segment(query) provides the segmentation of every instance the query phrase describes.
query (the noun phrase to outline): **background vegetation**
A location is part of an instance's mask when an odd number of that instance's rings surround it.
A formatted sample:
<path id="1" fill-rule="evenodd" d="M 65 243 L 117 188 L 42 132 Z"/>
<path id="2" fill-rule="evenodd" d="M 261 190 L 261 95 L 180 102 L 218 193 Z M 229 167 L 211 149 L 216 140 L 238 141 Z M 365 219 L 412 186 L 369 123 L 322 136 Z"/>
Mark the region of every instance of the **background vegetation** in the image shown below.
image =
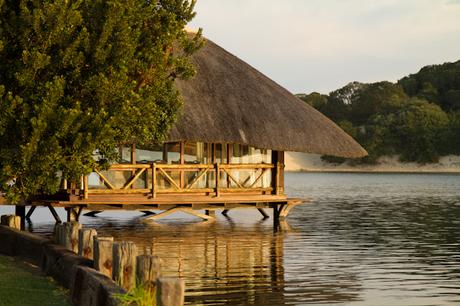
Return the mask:
<path id="1" fill-rule="evenodd" d="M 452 154 L 460 155 L 460 61 L 423 67 L 419 72 L 403 78 L 396 83 L 386 82 L 387 81 L 368 84 L 353 82 L 327 95 L 323 95 L 315 92 L 308 94 L 298 94 L 299 98 L 308 103 L 334 121 L 353 137 L 369 152 L 369 156 L 354 162 L 367 163 L 374 163 L 380 157 L 384 155 L 399 155 L 401 161 L 425 163 L 437 162 L 440 156 Z M 334 162 L 344 162 L 341 158 L 323 157 L 327 160 Z"/>

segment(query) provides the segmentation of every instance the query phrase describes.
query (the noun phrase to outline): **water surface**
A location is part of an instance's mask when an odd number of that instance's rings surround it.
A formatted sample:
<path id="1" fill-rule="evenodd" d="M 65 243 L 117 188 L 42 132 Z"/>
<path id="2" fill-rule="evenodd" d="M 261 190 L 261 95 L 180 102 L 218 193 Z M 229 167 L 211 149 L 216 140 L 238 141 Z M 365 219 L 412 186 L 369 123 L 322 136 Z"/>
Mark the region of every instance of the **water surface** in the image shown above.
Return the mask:
<path id="1" fill-rule="evenodd" d="M 260 214 L 251 210 L 231 210 L 229 219 L 219 215 L 217 222 L 200 222 L 186 215 L 174 215 L 156 223 L 141 224 L 138 213 L 105 213 L 96 218 L 83 218 L 82 222 L 87 226 L 97 227 L 99 233 L 115 236 L 117 240 L 131 240 L 137 243 L 142 252 L 156 254 L 164 259 L 164 275 L 182 277 L 187 284 L 186 303 L 192 305 L 306 305 L 313 304 L 336 305 L 460 305 L 460 175 L 379 174 L 315 174 L 289 173 L 286 178 L 288 196 L 314 198 L 311 204 L 300 206 L 293 210 L 287 222 L 274 228 L 271 219 L 261 221 Z M 47 233 L 52 228 L 51 215 L 41 208 L 32 219 L 33 231 Z"/>

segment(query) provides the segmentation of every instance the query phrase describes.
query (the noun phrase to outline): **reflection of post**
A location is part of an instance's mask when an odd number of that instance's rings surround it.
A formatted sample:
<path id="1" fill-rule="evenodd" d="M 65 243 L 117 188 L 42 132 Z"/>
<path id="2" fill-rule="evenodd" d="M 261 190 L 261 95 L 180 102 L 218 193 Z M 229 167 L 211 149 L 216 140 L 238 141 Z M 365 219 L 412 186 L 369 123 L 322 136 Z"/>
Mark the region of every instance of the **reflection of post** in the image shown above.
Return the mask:
<path id="1" fill-rule="evenodd" d="M 272 241 L 270 250 L 271 266 L 271 285 L 273 292 L 284 292 L 284 269 L 283 265 L 284 247 L 284 235 L 281 233 L 275 233 Z"/>

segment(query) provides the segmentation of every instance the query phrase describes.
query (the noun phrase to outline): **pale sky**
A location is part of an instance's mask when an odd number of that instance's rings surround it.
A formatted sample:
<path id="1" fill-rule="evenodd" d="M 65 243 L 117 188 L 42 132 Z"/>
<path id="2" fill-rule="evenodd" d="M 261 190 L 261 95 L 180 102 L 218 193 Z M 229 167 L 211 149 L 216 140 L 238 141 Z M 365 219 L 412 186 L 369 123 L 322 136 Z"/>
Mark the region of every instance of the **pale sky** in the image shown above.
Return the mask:
<path id="1" fill-rule="evenodd" d="M 384 80 L 395 81 L 408 74 L 417 72 L 424 65 L 460 60 L 460 0 L 198 0 L 196 8 L 197 15 L 190 25 L 191 28 L 203 27 L 205 36 L 245 61 L 292 92 L 296 93 L 316 91 L 326 93 L 343 86 L 351 81 L 372 82 Z"/>

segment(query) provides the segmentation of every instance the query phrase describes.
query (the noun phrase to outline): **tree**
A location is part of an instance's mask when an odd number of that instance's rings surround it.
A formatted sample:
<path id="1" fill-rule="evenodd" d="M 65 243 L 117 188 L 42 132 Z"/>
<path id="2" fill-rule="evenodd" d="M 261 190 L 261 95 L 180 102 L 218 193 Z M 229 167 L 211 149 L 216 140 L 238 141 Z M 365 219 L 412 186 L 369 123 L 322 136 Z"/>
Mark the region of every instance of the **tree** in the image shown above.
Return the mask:
<path id="1" fill-rule="evenodd" d="M 65 0 L 25 1 L 0 0 L 0 189 L 14 203 L 40 193 L 53 193 L 57 190 L 58 174 L 61 170 L 70 179 L 89 173 L 95 167 L 103 167 L 117 158 L 116 145 L 124 143 L 145 143 L 161 141 L 174 121 L 182 102 L 179 94 L 174 85 L 175 78 L 190 78 L 195 72 L 188 57 L 203 44 L 199 33 L 193 36 L 185 32 L 184 27 L 194 16 L 194 1 L 178 0 L 87 0 L 69 1 Z M 96 150 L 101 158 L 98 162 L 93 157 Z"/>
<path id="2" fill-rule="evenodd" d="M 350 116 L 350 121 L 356 125 L 365 125 L 372 116 L 380 112 L 391 112 L 396 107 L 400 106 L 402 102 L 408 99 L 401 86 L 390 82 L 385 81 L 365 85 L 361 87 L 359 91 L 357 91 L 351 101 Z"/>
<path id="3" fill-rule="evenodd" d="M 435 162 L 439 159 L 442 143 L 442 136 L 449 123 L 449 117 L 438 105 L 414 98 L 409 101 L 401 105 L 395 112 L 388 114 L 377 114 L 373 119 L 373 124 L 377 129 L 380 134 L 372 137 L 376 139 L 381 138 L 380 146 L 383 148 L 378 150 L 380 154 L 399 154 L 402 161 L 413 161 L 423 163 Z"/>

